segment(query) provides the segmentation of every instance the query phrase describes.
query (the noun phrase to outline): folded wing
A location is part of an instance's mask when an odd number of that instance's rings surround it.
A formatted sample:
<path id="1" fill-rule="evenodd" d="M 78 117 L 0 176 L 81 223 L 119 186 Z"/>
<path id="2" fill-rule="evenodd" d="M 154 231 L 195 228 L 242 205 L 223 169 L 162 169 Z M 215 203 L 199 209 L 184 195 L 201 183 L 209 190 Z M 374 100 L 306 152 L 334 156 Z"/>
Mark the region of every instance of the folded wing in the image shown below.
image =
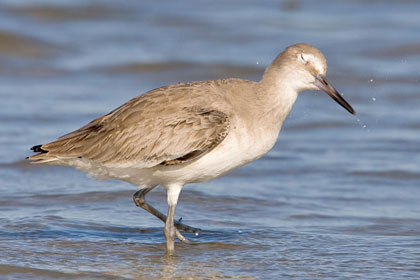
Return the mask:
<path id="1" fill-rule="evenodd" d="M 229 132 L 229 120 L 227 115 L 213 108 L 189 107 L 184 107 L 176 102 L 165 100 L 165 95 L 160 96 L 159 93 L 151 93 L 134 99 L 106 115 L 93 121 L 85 126 L 50 143 L 33 147 L 33 151 L 41 153 L 28 158 L 37 163 L 60 161 L 69 159 L 82 158 L 110 166 L 134 166 L 142 168 L 146 168 L 161 164 L 166 165 L 174 165 L 194 160 L 210 151 L 223 141 Z"/>

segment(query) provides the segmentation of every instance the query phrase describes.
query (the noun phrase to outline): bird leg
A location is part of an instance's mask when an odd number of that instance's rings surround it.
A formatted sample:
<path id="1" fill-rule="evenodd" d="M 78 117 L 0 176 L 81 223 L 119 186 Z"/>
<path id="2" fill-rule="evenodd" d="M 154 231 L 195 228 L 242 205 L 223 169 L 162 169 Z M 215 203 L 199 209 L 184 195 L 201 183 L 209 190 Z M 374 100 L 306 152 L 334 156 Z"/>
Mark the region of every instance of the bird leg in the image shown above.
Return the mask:
<path id="1" fill-rule="evenodd" d="M 133 195 L 133 198 L 135 205 L 144 209 L 164 222 L 166 222 L 166 216 L 145 201 L 145 195 L 153 189 L 154 188 L 145 188 L 138 191 Z M 183 242 L 187 243 L 190 241 L 182 235 L 178 230 L 179 229 L 175 229 L 175 233 L 178 239 Z"/>
<path id="2" fill-rule="evenodd" d="M 165 228 L 164 230 L 166 241 L 166 246 L 167 254 L 171 255 L 173 254 L 175 249 L 174 244 L 174 239 L 176 232 L 176 230 L 173 219 L 176 205 L 169 205 L 168 210 L 168 218 L 165 224 Z"/>
<path id="3" fill-rule="evenodd" d="M 133 196 L 133 200 L 136 205 L 137 206 L 144 209 L 164 222 L 166 222 L 167 217 L 155 208 L 146 202 L 145 197 L 147 193 L 151 191 L 154 187 L 149 187 L 151 188 L 144 188 L 136 192 Z M 173 221 L 176 228 L 176 235 L 179 240 L 184 242 L 188 242 L 188 238 L 187 240 L 178 230 L 182 230 L 186 232 L 195 233 L 200 233 L 201 229 L 188 226 L 177 221 Z"/>
<path id="4" fill-rule="evenodd" d="M 167 218 L 165 224 L 165 230 L 164 230 L 166 241 L 166 250 L 168 255 L 173 255 L 175 250 L 175 245 L 174 239 L 176 231 L 174 222 L 175 210 L 180 193 L 182 189 L 183 185 L 172 185 L 166 186 L 167 190 L 168 212 Z"/>

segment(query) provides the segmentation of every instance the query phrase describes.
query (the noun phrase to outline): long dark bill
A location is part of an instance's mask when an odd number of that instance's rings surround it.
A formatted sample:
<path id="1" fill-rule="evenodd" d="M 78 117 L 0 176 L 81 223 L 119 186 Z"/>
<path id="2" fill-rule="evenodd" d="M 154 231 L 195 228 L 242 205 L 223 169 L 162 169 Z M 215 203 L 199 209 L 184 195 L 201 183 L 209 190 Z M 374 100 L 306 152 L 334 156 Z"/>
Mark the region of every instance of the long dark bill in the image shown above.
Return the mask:
<path id="1" fill-rule="evenodd" d="M 319 75 L 315 77 L 315 84 L 317 87 L 325 92 L 338 103 L 348 111 L 352 114 L 356 114 L 353 108 L 347 103 L 341 95 L 328 81 L 323 75 Z"/>

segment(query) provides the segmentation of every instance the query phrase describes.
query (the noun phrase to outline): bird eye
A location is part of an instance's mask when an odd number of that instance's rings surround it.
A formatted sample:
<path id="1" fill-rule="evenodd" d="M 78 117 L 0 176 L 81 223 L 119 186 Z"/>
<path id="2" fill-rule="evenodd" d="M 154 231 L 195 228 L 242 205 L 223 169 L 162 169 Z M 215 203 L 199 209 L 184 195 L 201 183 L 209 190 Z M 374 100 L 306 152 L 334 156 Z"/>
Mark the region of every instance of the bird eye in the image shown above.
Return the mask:
<path id="1" fill-rule="evenodd" d="M 303 53 L 301 53 L 300 56 L 301 61 L 305 63 L 306 64 L 309 62 L 307 61 L 309 60 L 305 59 L 305 57 Z"/>

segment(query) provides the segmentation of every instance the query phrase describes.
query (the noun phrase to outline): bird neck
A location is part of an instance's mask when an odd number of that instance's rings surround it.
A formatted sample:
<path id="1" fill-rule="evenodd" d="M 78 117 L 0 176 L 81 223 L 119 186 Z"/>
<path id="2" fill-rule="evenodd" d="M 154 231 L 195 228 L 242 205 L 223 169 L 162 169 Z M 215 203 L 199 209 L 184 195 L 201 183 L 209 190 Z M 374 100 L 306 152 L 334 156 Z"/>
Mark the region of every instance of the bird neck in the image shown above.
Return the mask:
<path id="1" fill-rule="evenodd" d="M 273 120 L 280 129 L 283 122 L 289 114 L 296 100 L 299 91 L 293 87 L 293 83 L 287 71 L 282 70 L 284 69 L 278 68 L 274 69 L 271 65 L 265 72 L 262 79 L 259 83 L 259 92 L 258 96 L 261 102 L 265 104 L 262 108 L 265 108 L 265 117 Z"/>

